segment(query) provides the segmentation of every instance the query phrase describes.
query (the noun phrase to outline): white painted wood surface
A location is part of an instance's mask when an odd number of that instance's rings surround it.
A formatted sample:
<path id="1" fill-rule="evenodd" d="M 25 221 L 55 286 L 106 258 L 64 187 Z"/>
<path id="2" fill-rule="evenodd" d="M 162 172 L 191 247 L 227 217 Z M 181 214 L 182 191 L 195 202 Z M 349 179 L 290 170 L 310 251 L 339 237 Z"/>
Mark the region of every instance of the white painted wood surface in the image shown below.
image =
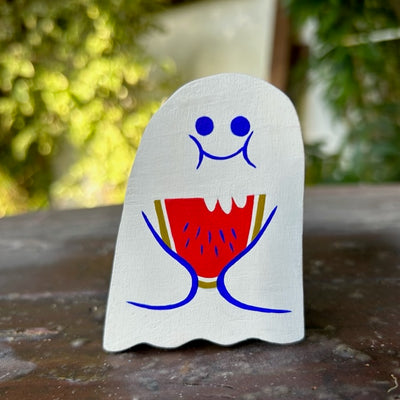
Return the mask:
<path id="1" fill-rule="evenodd" d="M 264 81 L 242 74 L 220 74 L 190 82 L 173 94 L 153 117 L 144 133 L 129 180 L 118 237 L 107 309 L 103 344 L 106 351 L 120 351 L 141 343 L 172 349 L 194 339 L 204 339 L 227 346 L 251 337 L 277 343 L 288 343 L 302 340 L 304 333 L 302 274 L 302 240 L 304 165 L 304 154 L 299 122 L 292 104 L 284 94 Z"/>

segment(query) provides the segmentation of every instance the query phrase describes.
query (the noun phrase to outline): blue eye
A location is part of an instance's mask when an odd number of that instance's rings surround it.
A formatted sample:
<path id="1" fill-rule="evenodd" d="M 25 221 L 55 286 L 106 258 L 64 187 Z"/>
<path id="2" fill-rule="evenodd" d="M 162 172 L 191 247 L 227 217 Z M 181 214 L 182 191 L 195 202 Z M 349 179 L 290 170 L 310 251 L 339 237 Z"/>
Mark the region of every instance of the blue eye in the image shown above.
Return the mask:
<path id="1" fill-rule="evenodd" d="M 247 118 L 246 118 L 242 116 L 236 116 L 231 122 L 231 130 L 234 135 L 239 136 L 244 136 L 248 134 L 250 130 L 250 123 Z"/>
<path id="2" fill-rule="evenodd" d="M 206 116 L 202 116 L 197 119 L 195 124 L 196 130 L 200 135 L 204 136 L 208 135 L 213 131 L 214 127 L 214 125 L 212 119 Z"/>

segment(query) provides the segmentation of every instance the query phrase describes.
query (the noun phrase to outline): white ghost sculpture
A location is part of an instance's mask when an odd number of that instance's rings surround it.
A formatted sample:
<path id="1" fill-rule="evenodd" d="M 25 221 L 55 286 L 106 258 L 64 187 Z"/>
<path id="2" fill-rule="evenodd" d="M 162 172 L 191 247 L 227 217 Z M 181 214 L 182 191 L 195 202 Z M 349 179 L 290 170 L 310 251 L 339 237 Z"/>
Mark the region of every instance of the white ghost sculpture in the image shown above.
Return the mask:
<path id="1" fill-rule="evenodd" d="M 120 351 L 141 343 L 172 349 L 194 339 L 204 339 L 223 345 L 229 345 L 250 338 L 279 343 L 288 343 L 300 340 L 304 335 L 302 273 L 302 231 L 304 175 L 304 153 L 298 118 L 290 101 L 282 92 L 264 81 L 241 74 L 219 74 L 188 83 L 171 96 L 153 117 L 145 130 L 128 183 L 116 248 L 105 323 L 104 350 Z"/>

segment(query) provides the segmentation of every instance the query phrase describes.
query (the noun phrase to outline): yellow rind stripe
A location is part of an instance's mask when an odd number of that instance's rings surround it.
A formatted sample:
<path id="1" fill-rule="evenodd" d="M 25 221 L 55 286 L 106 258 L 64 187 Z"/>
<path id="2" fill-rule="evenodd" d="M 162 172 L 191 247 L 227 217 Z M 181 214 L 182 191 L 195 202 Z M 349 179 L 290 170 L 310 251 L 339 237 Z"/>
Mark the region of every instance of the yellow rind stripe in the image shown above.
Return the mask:
<path id="1" fill-rule="evenodd" d="M 253 241 L 259 232 L 261 228 L 263 215 L 264 213 L 266 195 L 261 193 L 258 197 L 258 201 L 256 214 L 254 227 L 252 236 L 251 240 Z"/>
<path id="2" fill-rule="evenodd" d="M 161 201 L 159 200 L 155 200 L 154 202 L 156 213 L 158 219 L 161 237 L 165 244 L 170 248 L 171 248 L 171 244 L 166 224 L 162 208 Z"/>
<path id="3" fill-rule="evenodd" d="M 199 279 L 198 284 L 198 286 L 201 288 L 208 289 L 215 288 L 217 287 L 217 283 L 216 281 L 208 282 L 200 281 Z"/>

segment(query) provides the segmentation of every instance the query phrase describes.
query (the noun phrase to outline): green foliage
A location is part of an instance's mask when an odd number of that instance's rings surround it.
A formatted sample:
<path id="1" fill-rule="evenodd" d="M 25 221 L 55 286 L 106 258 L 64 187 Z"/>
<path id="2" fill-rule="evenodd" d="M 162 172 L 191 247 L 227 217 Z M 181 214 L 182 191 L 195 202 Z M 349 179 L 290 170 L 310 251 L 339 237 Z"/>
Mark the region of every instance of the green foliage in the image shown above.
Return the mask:
<path id="1" fill-rule="evenodd" d="M 346 123 L 347 135 L 338 154 L 328 158 L 325 166 L 323 156 L 315 146 L 309 149 L 308 159 L 310 163 L 308 169 L 309 182 L 367 182 L 400 181 L 400 40 L 390 38 L 390 34 L 399 33 L 400 25 L 400 3 L 396 0 L 287 0 L 286 3 L 292 19 L 299 29 L 311 18 L 316 24 L 316 45 L 311 51 L 309 66 L 325 84 L 326 88 L 325 92 L 326 98 L 335 114 Z"/>
<path id="2" fill-rule="evenodd" d="M 162 1 L 130 0 L 14 0 L 0 2 L 0 215 L 35 209 L 52 204 L 88 206 L 122 201 L 127 176 L 144 127 L 159 105 L 162 97 L 162 84 L 155 84 L 152 75 L 154 64 L 137 41 L 144 34 L 154 28 L 154 13 L 160 10 Z"/>

